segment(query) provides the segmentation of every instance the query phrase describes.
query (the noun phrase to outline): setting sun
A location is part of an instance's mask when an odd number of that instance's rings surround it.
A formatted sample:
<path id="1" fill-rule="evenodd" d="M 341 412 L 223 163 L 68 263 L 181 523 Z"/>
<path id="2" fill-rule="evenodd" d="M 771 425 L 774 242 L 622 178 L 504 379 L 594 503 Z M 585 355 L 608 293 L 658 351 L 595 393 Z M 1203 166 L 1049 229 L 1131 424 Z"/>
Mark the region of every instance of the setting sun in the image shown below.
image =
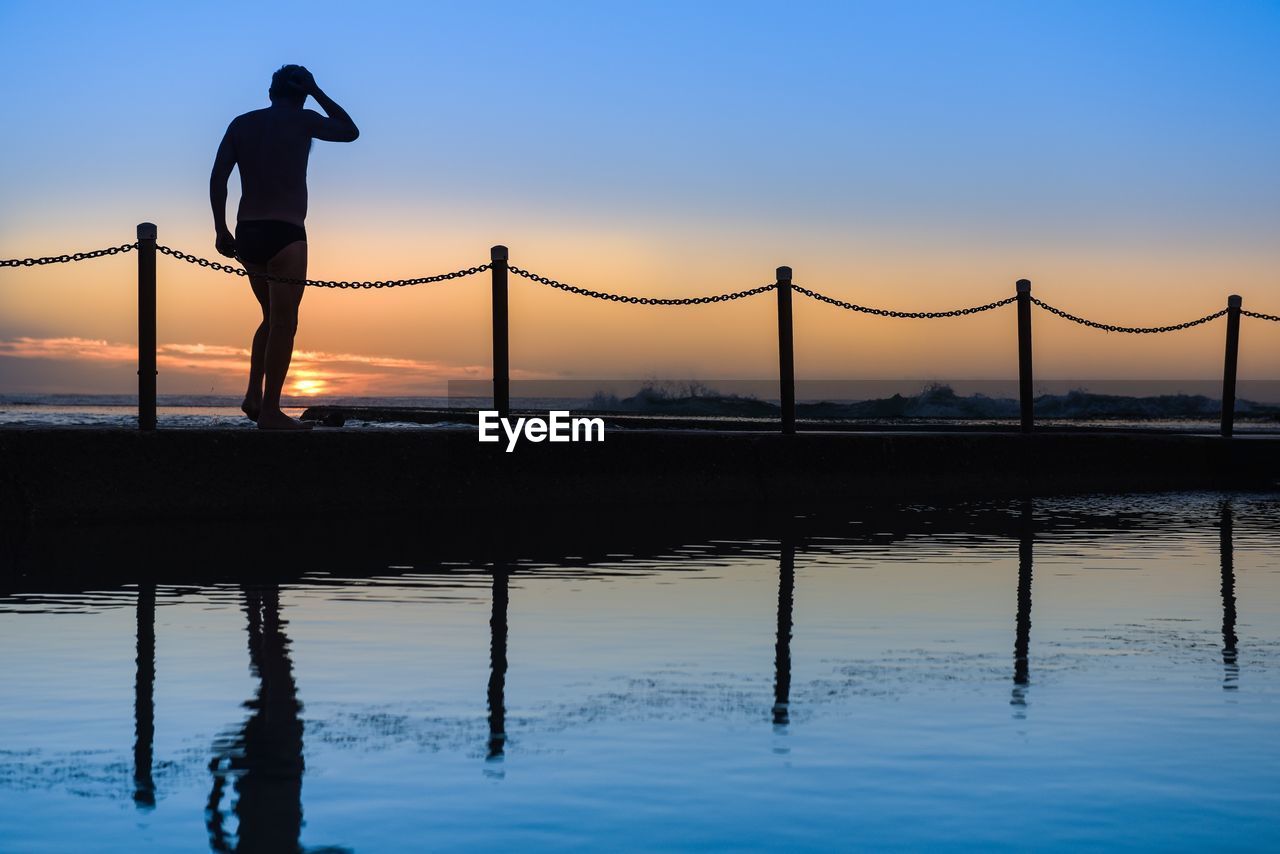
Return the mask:
<path id="1" fill-rule="evenodd" d="M 324 391 L 328 385 L 326 381 L 321 379 L 300 379 L 292 382 L 292 391 L 296 394 L 308 396 L 318 395 Z"/>

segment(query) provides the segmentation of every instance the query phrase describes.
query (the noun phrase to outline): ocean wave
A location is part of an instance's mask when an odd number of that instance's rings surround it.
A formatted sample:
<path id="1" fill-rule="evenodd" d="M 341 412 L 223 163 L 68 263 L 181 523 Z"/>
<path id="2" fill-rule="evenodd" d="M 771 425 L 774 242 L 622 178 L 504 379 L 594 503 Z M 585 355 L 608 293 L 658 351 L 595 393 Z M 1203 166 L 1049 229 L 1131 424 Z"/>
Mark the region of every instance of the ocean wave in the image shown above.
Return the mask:
<path id="1" fill-rule="evenodd" d="M 917 394 L 848 402 L 821 401 L 796 403 L 798 417 L 818 419 L 915 419 L 1000 420 L 1018 418 L 1020 409 L 1018 400 L 981 394 L 959 395 L 947 384 L 931 384 Z M 1141 396 L 1099 394 L 1080 389 L 1061 394 L 1040 394 L 1034 401 L 1036 418 L 1060 420 L 1148 420 L 1181 419 L 1211 420 L 1220 416 L 1221 400 L 1197 394 L 1172 394 Z M 662 386 L 647 386 L 631 396 L 620 399 L 612 395 L 597 394 L 588 406 L 591 411 L 656 415 L 743 417 L 770 417 L 779 414 L 779 404 L 749 396 L 719 393 L 707 387 L 696 385 L 674 389 Z M 1240 417 L 1262 420 L 1280 420 L 1280 406 L 1237 399 L 1234 412 Z"/>

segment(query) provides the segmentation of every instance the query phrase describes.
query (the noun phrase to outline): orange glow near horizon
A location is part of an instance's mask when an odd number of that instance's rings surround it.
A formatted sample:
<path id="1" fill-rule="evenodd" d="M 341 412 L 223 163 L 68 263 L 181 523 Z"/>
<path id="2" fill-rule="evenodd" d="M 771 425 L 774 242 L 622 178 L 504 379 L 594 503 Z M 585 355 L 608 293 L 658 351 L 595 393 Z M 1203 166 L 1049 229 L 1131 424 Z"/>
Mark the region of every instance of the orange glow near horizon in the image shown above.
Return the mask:
<path id="1" fill-rule="evenodd" d="M 531 228 L 527 219 L 490 226 L 459 216 L 460 222 L 434 221 L 429 244 L 402 224 L 380 221 L 343 233 L 336 220 L 319 220 L 312 232 L 311 276 L 324 278 L 395 277 L 462 268 L 484 261 L 488 233 L 510 229 L 513 263 L 575 285 L 636 295 L 685 296 L 736 290 L 767 283 L 779 262 L 793 265 L 796 283 L 859 304 L 902 310 L 942 310 L 989 302 L 1011 294 L 1016 277 L 1029 276 L 1036 296 L 1075 314 L 1117 324 L 1154 325 L 1183 321 L 1217 310 L 1230 290 L 1243 292 L 1246 309 L 1280 312 L 1271 259 L 1257 253 L 1216 254 L 1207 247 L 1085 247 L 1069 252 L 1053 246 L 969 245 L 937 233 L 916 242 L 875 235 L 837 240 L 787 227 L 762 239 L 688 222 L 686 230 L 640 236 L 572 222 Z M 574 296 L 513 276 L 509 284 L 511 364 L 515 378 L 639 378 L 708 380 L 771 377 L 777 370 L 775 299 L 771 293 L 733 302 L 684 307 L 634 306 Z M 289 387 L 294 394 L 359 396 L 443 394 L 448 380 L 491 377 L 488 274 L 417 287 L 367 291 L 307 290 Z M 874 317 L 823 305 L 798 294 L 794 298 L 796 377 L 818 379 L 990 379 L 1016 376 L 1015 327 L 1012 306 L 975 316 L 925 321 Z M 134 260 L 115 258 L 70 265 L 0 270 L 0 312 L 8 335 L 0 338 L 0 357 L 57 360 L 86 367 L 63 385 L 80 392 L 128 391 L 135 325 Z M 247 344 L 260 315 L 242 280 L 161 257 L 159 314 L 161 393 L 238 393 L 247 373 Z M 1084 328 L 1037 310 L 1033 316 L 1038 379 L 1206 379 L 1221 375 L 1223 324 L 1156 336 L 1121 335 Z M 1278 379 L 1280 328 L 1246 318 L 1241 332 L 1240 378 Z M 168 236 L 174 246 L 197 252 L 208 236 L 193 229 Z M 116 388 L 90 365 L 119 363 Z M 7 376 L 19 375 L 23 365 L 12 363 Z"/>
<path id="2" fill-rule="evenodd" d="M 482 369 L 477 366 L 448 365 L 413 359 L 295 350 L 286 392 L 308 397 L 326 394 L 350 396 L 442 394 L 449 379 L 481 377 Z M 157 347 L 157 367 L 170 384 L 165 393 L 203 392 L 212 382 L 215 392 L 228 395 L 242 387 L 248 372 L 249 350 L 219 345 L 166 343 Z M 132 372 L 137 362 L 137 345 L 75 337 L 39 338 L 27 336 L 0 341 L 0 358 L 48 361 L 77 367 L 87 374 L 101 377 L 101 368 L 114 368 L 120 377 Z M 100 388 L 87 391 L 121 391 L 129 388 Z"/>

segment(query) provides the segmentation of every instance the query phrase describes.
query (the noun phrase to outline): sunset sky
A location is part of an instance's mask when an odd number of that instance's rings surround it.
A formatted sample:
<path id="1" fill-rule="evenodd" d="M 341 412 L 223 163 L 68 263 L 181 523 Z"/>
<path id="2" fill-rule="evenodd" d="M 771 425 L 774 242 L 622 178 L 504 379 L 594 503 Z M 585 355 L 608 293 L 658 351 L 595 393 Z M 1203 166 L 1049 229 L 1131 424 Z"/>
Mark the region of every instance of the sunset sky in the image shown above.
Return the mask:
<path id="1" fill-rule="evenodd" d="M 513 263 L 583 287 L 654 296 L 698 295 L 767 284 L 779 264 L 794 266 L 796 283 L 863 304 L 908 310 L 957 308 L 1004 298 L 1024 276 L 1043 300 L 1104 322 L 1139 325 L 1175 323 L 1217 310 L 1234 291 L 1254 310 L 1280 314 L 1280 5 L 1274 2 L 488 3 L 4 3 L 0 4 L 0 79 L 7 118 L 0 169 L 0 258 L 60 254 L 132 241 L 136 222 L 155 221 L 163 244 L 215 258 L 206 186 L 214 151 L 231 117 L 266 105 L 270 74 L 283 63 L 303 63 L 362 128 L 354 145 L 316 143 L 310 165 L 310 276 L 321 279 L 382 279 L 439 273 L 486 262 L 490 244 L 509 244 Z M 777 368 L 773 295 L 696 308 L 647 308 L 594 302 L 512 278 L 512 369 L 517 377 L 771 377 Z M 289 391 L 318 394 L 440 394 L 447 380 L 489 376 L 488 284 L 486 276 L 394 291 L 308 291 Z M 0 393 L 129 392 L 136 367 L 135 258 L 0 272 Z M 796 375 L 811 378 L 1004 378 L 1016 374 L 1012 309 L 943 322 L 871 319 L 796 297 Z M 160 258 L 160 392 L 240 393 L 257 309 L 243 280 Z M 1210 378 L 1221 373 L 1222 323 L 1163 337 L 1104 334 L 1036 313 L 1036 371 L 1043 378 Z M 1244 321 L 1241 377 L 1280 380 L 1280 324 Z"/>

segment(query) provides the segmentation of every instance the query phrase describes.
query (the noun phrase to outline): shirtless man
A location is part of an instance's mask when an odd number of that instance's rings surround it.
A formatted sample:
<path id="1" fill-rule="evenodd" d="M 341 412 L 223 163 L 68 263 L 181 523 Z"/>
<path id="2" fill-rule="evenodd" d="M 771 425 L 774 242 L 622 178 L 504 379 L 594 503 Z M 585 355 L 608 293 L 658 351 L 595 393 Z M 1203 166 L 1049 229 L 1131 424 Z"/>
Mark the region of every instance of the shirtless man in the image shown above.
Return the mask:
<path id="1" fill-rule="evenodd" d="M 251 288 L 262 309 L 262 320 L 253 337 L 249 382 L 241 410 L 262 429 L 305 429 L 309 427 L 285 415 L 280 408 L 280 397 L 292 355 L 300 302 L 306 286 L 268 278 L 306 279 L 307 247 L 304 223 L 307 210 L 306 170 L 312 139 L 351 143 L 360 133 L 349 115 L 317 86 L 311 72 L 299 65 L 284 65 L 273 75 L 269 93 L 272 106 L 240 115 L 231 122 L 218 149 L 211 174 L 210 195 L 216 232 L 216 249 L 224 256 L 237 258 L 249 274 Z M 232 168 L 239 165 L 242 190 L 235 235 L 228 228 L 226 218 L 227 184 Z M 303 108 L 308 95 L 314 98 L 328 116 Z"/>

